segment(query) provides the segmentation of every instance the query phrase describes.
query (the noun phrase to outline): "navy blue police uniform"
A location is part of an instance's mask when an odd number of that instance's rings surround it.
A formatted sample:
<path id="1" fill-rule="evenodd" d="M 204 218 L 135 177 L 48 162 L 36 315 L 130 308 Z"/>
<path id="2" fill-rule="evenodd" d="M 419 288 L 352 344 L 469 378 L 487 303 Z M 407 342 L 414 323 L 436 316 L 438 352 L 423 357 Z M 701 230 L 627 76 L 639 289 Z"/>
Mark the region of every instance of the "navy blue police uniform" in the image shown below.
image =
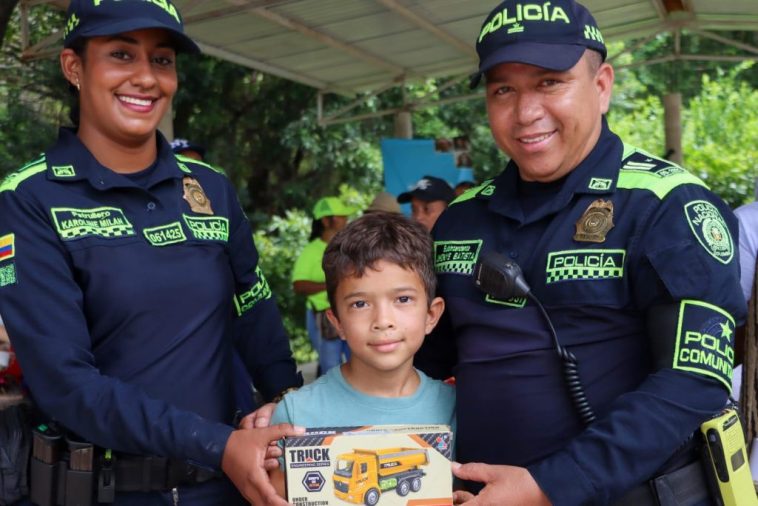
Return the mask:
<path id="1" fill-rule="evenodd" d="M 0 242 L 6 245 L 0 258 L 0 308 L 33 397 L 41 410 L 79 435 L 100 446 L 136 455 L 157 455 L 188 461 L 211 468 L 219 468 L 235 411 L 230 363 L 235 346 L 265 399 L 301 383 L 274 298 L 260 267 L 250 225 L 227 178 L 209 165 L 174 154 L 161 134 L 157 134 L 158 155 L 154 165 L 137 174 L 119 174 L 99 164 L 72 130 L 62 129 L 57 143 L 40 158 L 7 177 L 0 187 Z M 200 504 L 226 504 L 220 495 Z"/>
<path id="2" fill-rule="evenodd" d="M 513 162 L 496 178 L 458 198 L 440 218 L 433 232 L 440 295 L 446 300 L 446 317 L 419 353 L 416 365 L 437 377 L 456 376 L 458 407 L 457 457 L 460 461 L 525 466 L 554 505 L 606 504 L 651 477 L 704 420 L 720 410 L 727 400 L 733 359 L 734 329 L 745 317 L 745 305 L 740 293 L 736 250 L 737 224 L 729 208 L 698 179 L 684 169 L 623 143 L 604 123 L 601 137 L 591 153 L 567 177 L 549 184 L 520 181 L 517 167 Z M 476 261 L 487 250 L 495 250 L 519 263 L 534 295 L 544 304 L 561 343 L 578 358 L 581 381 L 598 421 L 585 429 L 571 401 L 547 323 L 533 302 L 522 297 L 499 301 L 476 288 L 471 275 Z M 649 316 L 659 307 L 675 307 L 677 325 L 654 327 Z"/>

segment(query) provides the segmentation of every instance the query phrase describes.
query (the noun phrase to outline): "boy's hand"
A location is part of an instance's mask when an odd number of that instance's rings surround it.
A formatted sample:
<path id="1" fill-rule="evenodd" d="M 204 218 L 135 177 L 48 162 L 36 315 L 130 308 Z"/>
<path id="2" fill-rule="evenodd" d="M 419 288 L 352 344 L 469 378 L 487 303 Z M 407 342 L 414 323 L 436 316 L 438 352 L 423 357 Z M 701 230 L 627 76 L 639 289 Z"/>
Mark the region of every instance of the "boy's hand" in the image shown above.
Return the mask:
<path id="1" fill-rule="evenodd" d="M 229 436 L 222 459 L 222 469 L 246 499 L 257 506 L 286 506 L 288 503 L 278 495 L 270 480 L 264 465 L 269 443 L 287 436 L 294 436 L 301 435 L 305 432 L 304 428 L 293 426 L 289 424 L 281 424 L 265 428 L 236 430 Z"/>
<path id="2" fill-rule="evenodd" d="M 527 469 L 521 467 L 500 465 L 490 465 L 479 463 L 471 463 L 462 465 L 458 463 L 453 463 L 452 467 L 454 475 L 461 479 L 465 480 L 483 482 L 485 486 L 476 497 L 466 492 L 455 492 L 455 504 L 463 504 L 469 506 L 505 506 L 509 505 L 528 506 L 551 506 L 551 502 L 544 494 Z"/>

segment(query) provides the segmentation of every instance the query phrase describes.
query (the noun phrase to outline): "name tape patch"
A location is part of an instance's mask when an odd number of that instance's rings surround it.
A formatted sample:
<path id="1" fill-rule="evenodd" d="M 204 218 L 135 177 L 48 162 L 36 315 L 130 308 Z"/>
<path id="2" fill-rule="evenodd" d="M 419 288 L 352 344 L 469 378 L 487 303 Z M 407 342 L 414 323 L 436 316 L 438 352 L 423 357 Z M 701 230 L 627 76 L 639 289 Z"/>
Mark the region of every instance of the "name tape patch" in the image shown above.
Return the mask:
<path id="1" fill-rule="evenodd" d="M 435 269 L 437 273 L 446 273 L 468 275 L 472 275 L 482 244 L 482 240 L 473 240 L 469 241 L 435 241 L 434 246 Z"/>
<path id="2" fill-rule="evenodd" d="M 88 209 L 64 208 L 52 208 L 51 211 L 56 230 L 63 241 L 74 240 L 94 236 L 105 238 L 116 238 L 135 235 L 134 228 L 121 209 L 110 207 L 101 207 Z"/>

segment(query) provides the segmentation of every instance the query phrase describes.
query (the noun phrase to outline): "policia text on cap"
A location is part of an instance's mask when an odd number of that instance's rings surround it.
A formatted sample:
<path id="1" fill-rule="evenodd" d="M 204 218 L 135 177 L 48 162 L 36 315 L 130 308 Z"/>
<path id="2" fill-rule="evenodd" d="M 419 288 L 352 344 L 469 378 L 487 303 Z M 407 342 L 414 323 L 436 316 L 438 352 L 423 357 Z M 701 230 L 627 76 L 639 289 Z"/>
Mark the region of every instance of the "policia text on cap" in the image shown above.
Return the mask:
<path id="1" fill-rule="evenodd" d="M 489 123 L 497 145 L 512 159 L 501 174 L 455 200 L 438 221 L 433 232 L 440 295 L 446 300 L 447 312 L 416 358 L 418 367 L 436 377 L 456 376 L 458 429 L 456 475 L 466 481 L 467 492 L 458 492 L 459 501 L 478 493 L 482 504 L 556 505 L 613 504 L 632 494 L 625 504 L 657 504 L 648 481 L 684 469 L 701 475 L 693 455 L 678 455 L 678 462 L 665 465 L 701 424 L 724 407 L 730 388 L 735 326 L 746 317 L 738 273 L 736 221 L 728 207 L 697 178 L 684 169 L 622 142 L 605 122 L 614 78 L 600 30 L 588 10 L 572 0 L 556 0 L 549 3 L 507 0 L 496 7 L 484 21 L 476 45 L 481 65 L 471 84 L 484 80 Z M 478 258 L 493 250 L 518 263 L 535 298 L 543 303 L 563 347 L 577 358 L 581 383 L 596 420 L 587 427 L 581 420 L 562 376 L 563 369 L 547 323 L 532 300 L 525 297 L 498 298 L 478 290 L 471 277 Z M 699 500 L 710 503 L 704 485 Z"/>
<path id="2" fill-rule="evenodd" d="M 32 395 L 41 410 L 58 425 L 41 425 L 36 429 L 31 482 L 33 501 L 84 505 L 100 501 L 135 504 L 286 504 L 271 488 L 263 464 L 268 442 L 296 432 L 288 425 L 252 430 L 253 418 L 271 414 L 270 404 L 245 421 L 250 430 L 235 430 L 232 360 L 235 346 L 261 394 L 269 401 L 285 390 L 301 384 L 271 290 L 260 267 L 250 225 L 227 178 L 208 165 L 176 154 L 156 128 L 177 90 L 176 52 L 198 52 L 197 45 L 184 34 L 180 15 L 168 0 L 71 0 L 59 63 L 79 102 L 75 128 L 62 128 L 57 142 L 42 156 L 8 177 L 0 186 L 0 309 Z"/>

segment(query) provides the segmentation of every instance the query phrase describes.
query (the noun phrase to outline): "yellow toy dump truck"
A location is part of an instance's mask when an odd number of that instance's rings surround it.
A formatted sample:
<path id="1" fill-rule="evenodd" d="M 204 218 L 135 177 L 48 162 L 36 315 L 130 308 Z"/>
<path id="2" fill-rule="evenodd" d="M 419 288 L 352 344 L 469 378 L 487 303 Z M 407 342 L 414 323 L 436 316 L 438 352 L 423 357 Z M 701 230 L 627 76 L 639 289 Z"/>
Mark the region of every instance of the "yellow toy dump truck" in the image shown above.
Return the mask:
<path id="1" fill-rule="evenodd" d="M 410 491 L 417 492 L 421 489 L 421 478 L 426 474 L 419 468 L 429 463 L 427 451 L 421 448 L 386 448 L 373 450 L 361 449 L 354 449 L 352 453 L 339 454 L 333 477 L 335 496 L 345 501 L 356 504 L 363 503 L 367 506 L 375 506 L 383 492 L 394 489 L 399 496 L 406 496 Z"/>

